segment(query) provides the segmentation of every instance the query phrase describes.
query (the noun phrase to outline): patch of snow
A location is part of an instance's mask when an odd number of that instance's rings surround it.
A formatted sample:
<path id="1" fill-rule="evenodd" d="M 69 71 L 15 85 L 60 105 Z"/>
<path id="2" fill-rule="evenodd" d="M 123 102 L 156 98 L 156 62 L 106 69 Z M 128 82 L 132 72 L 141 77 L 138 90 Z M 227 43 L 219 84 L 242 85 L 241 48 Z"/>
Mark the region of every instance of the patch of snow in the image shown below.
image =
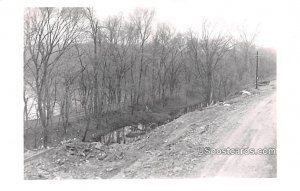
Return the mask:
<path id="1" fill-rule="evenodd" d="M 252 94 L 248 91 L 245 90 L 241 91 L 242 95 L 250 95 Z"/>
<path id="2" fill-rule="evenodd" d="M 138 125 L 138 129 L 141 130 L 143 130 L 143 128 L 142 124 L 139 123 Z"/>

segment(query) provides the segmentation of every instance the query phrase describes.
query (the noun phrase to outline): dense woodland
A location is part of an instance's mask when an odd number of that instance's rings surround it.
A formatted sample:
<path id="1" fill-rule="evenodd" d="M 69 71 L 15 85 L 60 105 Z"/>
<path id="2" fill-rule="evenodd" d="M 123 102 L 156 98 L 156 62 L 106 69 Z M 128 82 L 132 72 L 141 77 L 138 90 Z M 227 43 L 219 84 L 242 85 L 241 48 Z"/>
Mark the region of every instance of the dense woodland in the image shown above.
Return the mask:
<path id="1" fill-rule="evenodd" d="M 253 86 L 255 82 L 256 52 L 259 52 L 259 81 L 275 79 L 276 75 L 276 54 L 275 50 L 255 46 L 255 40 L 258 34 L 240 30 L 239 36 L 233 36 L 227 31 L 219 31 L 215 24 L 205 20 L 198 32 L 190 30 L 184 33 L 177 32 L 175 28 L 165 23 L 154 24 L 155 11 L 146 9 L 137 9 L 128 16 L 113 16 L 106 18 L 97 18 L 95 10 L 91 8 L 29 8 L 25 10 L 24 23 L 24 123 L 25 135 L 30 134 L 29 129 L 38 129 L 31 132 L 41 141 L 41 145 L 47 147 L 51 141 L 49 136 L 54 129 L 58 129 L 61 139 L 74 136 L 67 133 L 75 127 L 74 123 L 80 123 L 78 135 L 82 141 L 87 141 L 88 132 L 107 132 L 136 122 L 140 113 L 154 113 L 158 107 L 161 111 L 166 107 L 196 103 L 211 104 L 224 100 L 233 93 L 246 87 Z M 158 115 L 164 115 L 157 111 Z"/>

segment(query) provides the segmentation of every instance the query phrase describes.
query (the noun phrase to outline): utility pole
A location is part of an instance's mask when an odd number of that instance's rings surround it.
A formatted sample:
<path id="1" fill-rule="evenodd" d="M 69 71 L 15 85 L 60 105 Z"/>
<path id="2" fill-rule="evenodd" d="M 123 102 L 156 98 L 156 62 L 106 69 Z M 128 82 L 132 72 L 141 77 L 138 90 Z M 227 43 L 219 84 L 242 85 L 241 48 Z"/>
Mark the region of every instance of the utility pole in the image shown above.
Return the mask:
<path id="1" fill-rule="evenodd" d="M 256 89 L 258 89 L 258 52 L 257 50 L 256 61 Z"/>

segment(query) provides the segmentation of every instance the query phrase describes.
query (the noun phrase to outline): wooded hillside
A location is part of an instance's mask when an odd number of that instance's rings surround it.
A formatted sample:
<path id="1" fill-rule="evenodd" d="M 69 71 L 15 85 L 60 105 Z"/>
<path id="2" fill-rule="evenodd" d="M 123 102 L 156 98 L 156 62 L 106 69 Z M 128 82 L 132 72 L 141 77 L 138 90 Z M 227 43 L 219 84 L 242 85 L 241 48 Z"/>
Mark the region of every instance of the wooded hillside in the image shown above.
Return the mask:
<path id="1" fill-rule="evenodd" d="M 96 132 L 107 133 L 122 127 L 140 123 L 144 125 L 167 120 L 172 111 L 190 104 L 201 103 L 207 105 L 224 100 L 233 93 L 247 86 L 254 86 L 256 67 L 256 52 L 259 51 L 259 81 L 271 80 L 276 78 L 276 54 L 275 50 L 255 46 L 256 32 L 250 34 L 246 31 L 240 31 L 240 36 L 233 36 L 227 31 L 219 31 L 213 22 L 203 21 L 200 32 L 190 31 L 183 33 L 177 32 L 175 28 L 165 23 L 154 24 L 155 11 L 146 9 L 137 9 L 128 16 L 114 16 L 106 18 L 97 18 L 94 8 L 29 8 L 25 10 L 24 23 L 24 115 L 25 145 L 29 148 L 42 145 L 46 147 L 57 137 L 61 140 L 78 137 L 83 141 L 87 141 L 98 134 Z"/>

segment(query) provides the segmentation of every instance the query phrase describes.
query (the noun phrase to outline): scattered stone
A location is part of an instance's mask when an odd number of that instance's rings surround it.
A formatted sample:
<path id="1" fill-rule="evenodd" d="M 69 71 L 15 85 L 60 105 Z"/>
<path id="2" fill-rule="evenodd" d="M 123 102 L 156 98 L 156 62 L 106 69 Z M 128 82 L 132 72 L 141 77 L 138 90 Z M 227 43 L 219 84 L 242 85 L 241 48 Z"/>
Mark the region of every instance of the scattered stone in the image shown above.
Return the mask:
<path id="1" fill-rule="evenodd" d="M 107 167 L 106 171 L 109 172 L 115 169 L 112 167 L 108 168 Z"/>
<path id="2" fill-rule="evenodd" d="M 205 125 L 207 126 L 202 126 L 200 127 L 201 131 L 200 134 L 202 134 L 208 130 L 209 126 L 210 125 Z"/>
<path id="3" fill-rule="evenodd" d="M 60 159 L 59 159 L 55 162 L 59 165 L 63 165 L 65 161 Z"/>
<path id="4" fill-rule="evenodd" d="M 106 158 L 107 156 L 108 155 L 104 152 L 102 152 L 98 154 L 97 157 L 98 160 L 102 160 Z"/>
<path id="5" fill-rule="evenodd" d="M 103 144 L 99 142 L 96 142 L 94 148 L 100 150 L 104 149 L 103 148 Z"/>
<path id="6" fill-rule="evenodd" d="M 76 150 L 74 149 L 76 148 L 72 145 L 66 145 L 66 149 L 72 151 Z"/>
<path id="7" fill-rule="evenodd" d="M 143 125 L 139 123 L 137 127 L 138 130 L 143 130 Z"/>
<path id="8" fill-rule="evenodd" d="M 242 95 L 250 95 L 252 94 L 248 91 L 245 90 L 241 91 Z"/>
<path id="9" fill-rule="evenodd" d="M 84 152 L 80 152 L 79 155 L 80 156 L 85 157 L 86 156 Z"/>
<path id="10" fill-rule="evenodd" d="M 89 154 L 88 154 L 86 158 L 87 161 L 89 159 L 95 157 L 95 155 Z"/>

